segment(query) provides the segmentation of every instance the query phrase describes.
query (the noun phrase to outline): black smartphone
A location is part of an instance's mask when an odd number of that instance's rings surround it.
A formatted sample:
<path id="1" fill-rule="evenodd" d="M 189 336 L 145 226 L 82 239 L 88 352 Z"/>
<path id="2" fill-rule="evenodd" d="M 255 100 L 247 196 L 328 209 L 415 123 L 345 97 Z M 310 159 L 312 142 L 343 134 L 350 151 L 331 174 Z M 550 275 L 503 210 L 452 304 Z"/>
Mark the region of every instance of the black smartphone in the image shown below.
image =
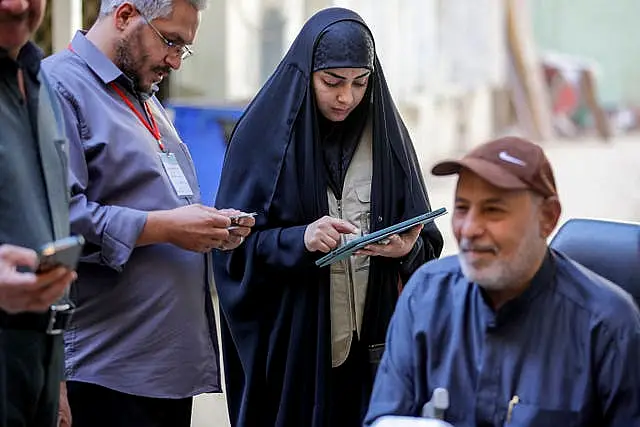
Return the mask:
<path id="1" fill-rule="evenodd" d="M 81 235 L 77 236 L 72 236 L 54 241 L 46 244 L 41 247 L 38 252 L 39 258 L 39 263 L 35 273 L 43 273 L 59 266 L 65 267 L 74 271 L 81 255 L 85 240 Z"/>

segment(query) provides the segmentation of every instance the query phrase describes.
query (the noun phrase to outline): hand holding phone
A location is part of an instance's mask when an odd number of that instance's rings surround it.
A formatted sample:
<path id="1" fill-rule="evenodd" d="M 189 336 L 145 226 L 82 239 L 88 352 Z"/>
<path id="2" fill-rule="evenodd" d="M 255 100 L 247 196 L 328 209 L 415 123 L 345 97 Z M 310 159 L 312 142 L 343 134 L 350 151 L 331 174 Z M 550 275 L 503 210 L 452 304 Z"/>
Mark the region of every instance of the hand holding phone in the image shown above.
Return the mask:
<path id="1" fill-rule="evenodd" d="M 64 295 L 65 290 L 76 277 L 76 273 L 63 268 L 53 269 L 45 273 L 37 274 L 31 273 L 37 268 L 38 260 L 38 253 L 31 249 L 3 243 L 0 247 L 0 291 L 2 295 L 0 302 L 0 308 L 9 313 L 32 312 L 45 312 Z"/>
<path id="2" fill-rule="evenodd" d="M 231 221 L 231 226 L 237 226 L 241 225 L 240 220 L 244 218 L 252 218 L 256 216 L 258 212 L 253 212 L 249 213 L 241 213 L 236 215 L 228 216 Z"/>
<path id="3" fill-rule="evenodd" d="M 38 252 L 39 263 L 35 273 L 44 273 L 53 269 L 61 266 L 71 270 L 75 270 L 80 257 L 85 240 L 82 236 L 72 236 L 66 238 L 60 239 L 42 246 Z"/>
<path id="4" fill-rule="evenodd" d="M 224 250 L 233 250 L 242 244 L 244 240 L 251 232 L 255 224 L 255 219 L 253 218 L 259 214 L 256 212 L 243 212 L 239 210 L 231 208 L 227 208 L 223 209 L 219 209 L 217 212 L 229 218 L 231 224 L 227 227 L 228 235 L 227 240 L 221 245 L 217 247 L 217 249 Z"/>

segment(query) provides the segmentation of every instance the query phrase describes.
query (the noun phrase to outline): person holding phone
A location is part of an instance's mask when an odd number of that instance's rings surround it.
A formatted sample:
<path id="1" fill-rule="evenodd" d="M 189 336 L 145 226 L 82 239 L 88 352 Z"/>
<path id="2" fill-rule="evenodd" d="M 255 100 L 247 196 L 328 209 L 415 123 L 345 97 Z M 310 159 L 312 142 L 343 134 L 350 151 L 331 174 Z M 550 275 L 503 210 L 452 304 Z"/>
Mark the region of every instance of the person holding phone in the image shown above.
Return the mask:
<path id="1" fill-rule="evenodd" d="M 58 267 L 36 274 L 39 262 L 38 247 L 69 235 L 66 157 L 67 143 L 60 118 L 60 108 L 46 78 L 40 70 L 42 51 L 29 39 L 40 25 L 46 5 L 46 0 L 0 0 L 0 189 L 0 426 L 56 427 L 58 419 L 58 401 L 63 370 L 63 340 L 60 332 L 66 327 L 71 311 L 69 305 L 61 301 L 76 275 L 69 267 Z"/>
<path id="2" fill-rule="evenodd" d="M 308 20 L 279 66 L 244 113 L 233 132 L 223 168 L 216 204 L 257 212 L 255 231 L 243 246 L 230 253 L 217 253 L 214 272 L 222 311 L 223 346 L 231 424 L 235 427 L 274 426 L 361 426 L 375 370 L 382 349 L 387 325 L 403 284 L 417 267 L 441 254 L 442 238 L 434 223 L 392 237 L 387 245 L 378 244 L 365 248 L 360 255 L 336 263 L 325 269 L 315 265 L 315 261 L 348 239 L 395 224 L 432 210 L 411 140 L 388 89 L 370 30 L 356 13 L 342 8 L 325 9 Z"/>
<path id="3" fill-rule="evenodd" d="M 87 32 L 78 32 L 67 49 L 46 59 L 43 65 L 61 102 L 70 148 L 71 230 L 87 239 L 78 268 L 79 279 L 70 293 L 77 307 L 71 325 L 74 332 L 65 334 L 67 393 L 75 427 L 119 426 L 124 427 L 190 427 L 193 397 L 202 393 L 221 392 L 218 345 L 212 297 L 211 250 L 231 250 L 240 245 L 255 221 L 251 217 L 242 218 L 232 230 L 230 218 L 243 212 L 202 205 L 195 169 L 190 155 L 155 93 L 161 80 L 190 56 L 199 24 L 199 11 L 206 7 L 207 0 L 102 0 L 98 19 Z"/>

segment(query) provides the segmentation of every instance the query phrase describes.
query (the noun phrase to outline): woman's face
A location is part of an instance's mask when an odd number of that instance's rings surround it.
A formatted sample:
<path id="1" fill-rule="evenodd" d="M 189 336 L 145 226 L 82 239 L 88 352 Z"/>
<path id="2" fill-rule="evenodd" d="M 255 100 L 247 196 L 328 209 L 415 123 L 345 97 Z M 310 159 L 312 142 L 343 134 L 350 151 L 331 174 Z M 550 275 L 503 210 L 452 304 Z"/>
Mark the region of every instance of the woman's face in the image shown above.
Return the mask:
<path id="1" fill-rule="evenodd" d="M 315 95 L 317 107 L 325 118 L 334 122 L 339 122 L 344 121 L 353 110 L 357 107 L 364 97 L 367 87 L 371 70 L 364 68 L 334 68 L 317 71 L 313 73 L 313 87 Z"/>

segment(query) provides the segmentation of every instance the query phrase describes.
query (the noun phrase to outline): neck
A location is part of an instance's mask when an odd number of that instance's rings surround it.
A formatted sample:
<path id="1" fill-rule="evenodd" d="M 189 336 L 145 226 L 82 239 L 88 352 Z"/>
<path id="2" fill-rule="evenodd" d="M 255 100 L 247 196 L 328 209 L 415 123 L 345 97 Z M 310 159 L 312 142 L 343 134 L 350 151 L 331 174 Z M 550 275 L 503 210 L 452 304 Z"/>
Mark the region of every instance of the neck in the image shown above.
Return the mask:
<path id="1" fill-rule="evenodd" d="M 15 61 L 17 61 L 19 54 L 22 49 L 26 44 L 26 43 L 23 44 L 17 47 L 13 47 L 9 48 L 9 47 L 0 46 L 0 50 L 4 51 L 8 57 Z"/>
<path id="2" fill-rule="evenodd" d="M 113 37 L 109 33 L 108 29 L 106 27 L 106 23 L 103 19 L 99 19 L 86 34 L 86 38 L 90 41 L 106 56 L 113 62 L 115 61 L 116 53 L 116 43 Z"/>
<path id="3" fill-rule="evenodd" d="M 20 51 L 20 47 L 19 49 L 9 50 L 8 51 L 8 56 L 15 61 L 17 61 L 18 55 Z"/>
<path id="4" fill-rule="evenodd" d="M 536 261 L 531 263 L 531 267 L 523 274 L 522 274 L 520 279 L 510 283 L 510 284 L 502 289 L 493 290 L 483 289 L 493 309 L 497 311 L 505 304 L 509 301 L 518 297 L 530 287 L 532 280 L 540 269 L 545 259 L 547 249 L 546 246 L 540 251 L 538 251 L 532 258 Z"/>
<path id="5" fill-rule="evenodd" d="M 495 312 L 497 311 L 509 301 L 516 298 L 524 292 L 530 285 L 530 281 L 519 284 L 521 285 L 512 287 L 508 289 L 498 290 L 492 290 L 484 289 L 485 294 L 488 298 L 488 302 Z"/>

